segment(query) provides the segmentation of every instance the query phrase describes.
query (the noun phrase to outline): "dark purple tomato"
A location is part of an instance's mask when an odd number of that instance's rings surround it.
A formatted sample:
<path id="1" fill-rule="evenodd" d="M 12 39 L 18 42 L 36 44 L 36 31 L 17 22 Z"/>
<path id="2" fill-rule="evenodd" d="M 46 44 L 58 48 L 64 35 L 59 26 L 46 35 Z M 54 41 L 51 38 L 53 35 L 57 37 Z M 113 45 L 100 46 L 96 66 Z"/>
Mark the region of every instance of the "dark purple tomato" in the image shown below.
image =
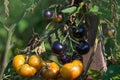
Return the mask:
<path id="1" fill-rule="evenodd" d="M 72 60 L 71 56 L 67 55 L 63 54 L 65 55 L 61 55 L 60 58 L 60 59 L 63 64 L 68 63 Z"/>
<path id="2" fill-rule="evenodd" d="M 80 43 L 76 45 L 76 50 L 79 54 L 83 55 L 81 54 L 85 54 L 89 52 L 90 47 L 88 43 L 89 42 L 84 41 L 86 40 L 82 40 L 79 42 Z"/>
<path id="3" fill-rule="evenodd" d="M 77 52 L 73 52 L 72 59 L 73 60 L 78 60 L 83 61 L 83 58 L 81 54 L 80 56 Z"/>
<path id="4" fill-rule="evenodd" d="M 49 19 L 50 18 L 54 15 L 53 14 L 50 10 L 45 10 L 44 13 L 44 17 Z"/>
<path id="5" fill-rule="evenodd" d="M 85 36 L 85 29 L 83 25 L 79 25 L 78 28 L 74 27 L 73 29 L 72 27 L 72 32 L 73 36 L 77 38 L 81 38 Z"/>
<path id="6" fill-rule="evenodd" d="M 61 54 L 63 54 L 66 48 L 67 47 L 58 41 L 54 41 L 52 45 L 52 48 L 53 52 L 60 55 Z"/>

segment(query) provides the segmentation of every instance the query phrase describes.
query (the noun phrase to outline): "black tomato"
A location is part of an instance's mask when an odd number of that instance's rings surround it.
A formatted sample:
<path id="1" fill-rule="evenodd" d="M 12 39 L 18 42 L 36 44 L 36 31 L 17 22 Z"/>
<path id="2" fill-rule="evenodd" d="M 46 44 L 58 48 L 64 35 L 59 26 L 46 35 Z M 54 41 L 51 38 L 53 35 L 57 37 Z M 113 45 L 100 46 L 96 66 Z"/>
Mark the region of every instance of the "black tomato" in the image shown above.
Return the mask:
<path id="1" fill-rule="evenodd" d="M 73 29 L 72 27 L 72 33 L 74 37 L 79 38 L 83 38 L 81 37 L 85 36 L 85 29 L 83 25 L 79 25 L 77 29 L 75 26 Z"/>
<path id="2" fill-rule="evenodd" d="M 61 55 L 60 58 L 60 59 L 63 64 L 68 63 L 72 60 L 71 56 L 67 55 L 63 54 L 65 55 Z"/>
<path id="3" fill-rule="evenodd" d="M 50 18 L 52 17 L 53 13 L 49 10 L 45 10 L 44 13 L 44 17 L 49 19 Z"/>
<path id="4" fill-rule="evenodd" d="M 72 59 L 73 60 L 78 60 L 83 61 L 83 59 L 82 55 L 77 54 L 79 53 L 73 52 Z"/>
<path id="5" fill-rule="evenodd" d="M 89 42 L 87 42 L 83 40 L 79 41 L 79 44 L 76 45 L 76 50 L 79 54 L 83 55 L 81 54 L 85 54 L 89 52 L 90 47 L 88 43 Z"/>
<path id="6" fill-rule="evenodd" d="M 58 41 L 54 41 L 52 45 L 52 49 L 54 53 L 59 54 L 63 54 L 66 48 L 67 47 Z"/>

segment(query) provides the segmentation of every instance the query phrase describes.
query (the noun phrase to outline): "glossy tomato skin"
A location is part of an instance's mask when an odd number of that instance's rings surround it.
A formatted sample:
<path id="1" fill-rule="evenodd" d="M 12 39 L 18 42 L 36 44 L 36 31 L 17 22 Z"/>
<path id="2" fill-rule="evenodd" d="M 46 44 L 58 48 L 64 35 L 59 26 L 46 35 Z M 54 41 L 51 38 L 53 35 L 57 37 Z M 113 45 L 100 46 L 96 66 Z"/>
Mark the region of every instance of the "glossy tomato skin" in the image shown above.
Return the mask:
<path id="1" fill-rule="evenodd" d="M 81 72 L 82 74 L 83 68 L 83 64 L 78 60 L 76 61 L 71 62 L 73 63 L 68 63 L 64 65 L 63 66 L 60 71 L 61 76 L 66 80 L 73 80 L 80 76 Z"/>
<path id="2" fill-rule="evenodd" d="M 19 70 L 19 74 L 24 77 L 29 77 L 34 75 L 37 71 L 36 69 L 28 64 L 25 64 L 21 66 Z"/>
<path id="3" fill-rule="evenodd" d="M 71 62 L 75 65 L 78 65 L 81 69 L 80 68 L 80 72 L 84 72 L 83 71 L 84 66 L 82 61 L 78 60 L 73 60 L 73 62 Z"/>
<path id="4" fill-rule="evenodd" d="M 25 63 L 25 56 L 23 55 L 16 55 L 13 59 L 12 63 L 13 67 L 17 72 L 21 66 Z"/>
<path id="5" fill-rule="evenodd" d="M 79 38 L 83 38 L 85 35 L 85 27 L 82 25 L 77 26 L 79 27 L 73 27 L 72 30 L 73 37 Z"/>
<path id="6" fill-rule="evenodd" d="M 59 69 L 60 70 L 58 65 L 54 62 L 48 62 L 47 61 L 46 66 L 42 67 L 41 72 L 42 77 L 46 79 L 51 79 L 56 78 L 59 73 Z"/>
<path id="7" fill-rule="evenodd" d="M 58 23 L 63 21 L 63 15 L 61 14 L 56 14 L 54 20 L 55 22 L 59 22 Z"/>
<path id="8" fill-rule="evenodd" d="M 65 49 L 65 45 L 64 45 L 58 41 L 54 41 L 52 45 L 52 49 L 54 53 L 59 54 L 59 55 L 64 53 Z"/>
<path id="9" fill-rule="evenodd" d="M 83 55 L 89 52 L 90 47 L 88 43 L 89 42 L 84 41 L 86 40 L 82 40 L 78 42 L 80 43 L 76 45 L 76 50 L 79 54 Z"/>
<path id="10" fill-rule="evenodd" d="M 53 13 L 49 10 L 45 10 L 44 13 L 44 17 L 49 19 L 50 18 L 52 17 Z"/>
<path id="11" fill-rule="evenodd" d="M 40 57 L 37 55 L 33 55 L 29 58 L 28 63 L 29 65 L 37 69 L 37 70 L 41 69 L 42 65 L 42 61 Z"/>

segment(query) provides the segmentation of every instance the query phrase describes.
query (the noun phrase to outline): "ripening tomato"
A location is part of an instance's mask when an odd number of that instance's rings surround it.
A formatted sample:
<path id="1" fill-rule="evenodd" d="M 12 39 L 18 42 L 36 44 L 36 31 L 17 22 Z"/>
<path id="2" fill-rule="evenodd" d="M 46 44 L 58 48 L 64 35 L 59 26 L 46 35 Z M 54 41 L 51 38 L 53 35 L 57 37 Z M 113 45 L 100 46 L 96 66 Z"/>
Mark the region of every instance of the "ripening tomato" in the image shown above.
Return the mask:
<path id="1" fill-rule="evenodd" d="M 43 64 L 42 60 L 39 56 L 35 55 L 30 56 L 27 60 L 26 57 L 28 56 L 22 55 L 18 55 L 14 57 L 13 62 L 13 67 L 16 71 L 18 73 L 22 76 L 27 77 L 29 77 L 35 74 L 37 71 L 38 70 L 43 66 Z"/>
<path id="2" fill-rule="evenodd" d="M 22 76 L 27 77 L 33 76 L 37 71 L 36 69 L 28 64 L 25 64 L 21 66 L 18 73 Z"/>
<path id="3" fill-rule="evenodd" d="M 63 15 L 61 14 L 56 14 L 54 20 L 55 22 L 59 22 L 58 23 L 63 21 Z"/>
<path id="4" fill-rule="evenodd" d="M 54 62 L 47 62 L 45 66 L 43 68 L 42 66 L 41 73 L 42 77 L 46 79 L 52 79 L 56 77 L 57 77 L 58 73 L 59 75 L 59 70 L 60 70 L 58 65 Z"/>
<path id="5" fill-rule="evenodd" d="M 83 68 L 83 64 L 81 62 L 77 61 L 74 61 L 70 63 L 66 63 L 65 66 L 64 64 L 60 71 L 61 76 L 66 80 L 73 80 L 80 76 L 81 72 L 82 74 Z"/>
<path id="6" fill-rule="evenodd" d="M 37 55 L 33 55 L 29 58 L 28 63 L 29 65 L 37 69 L 38 71 L 42 66 L 42 62 L 41 58 Z"/>
<path id="7" fill-rule="evenodd" d="M 23 55 L 19 55 L 15 56 L 12 63 L 13 67 L 17 72 L 21 66 L 25 63 L 25 56 Z"/>

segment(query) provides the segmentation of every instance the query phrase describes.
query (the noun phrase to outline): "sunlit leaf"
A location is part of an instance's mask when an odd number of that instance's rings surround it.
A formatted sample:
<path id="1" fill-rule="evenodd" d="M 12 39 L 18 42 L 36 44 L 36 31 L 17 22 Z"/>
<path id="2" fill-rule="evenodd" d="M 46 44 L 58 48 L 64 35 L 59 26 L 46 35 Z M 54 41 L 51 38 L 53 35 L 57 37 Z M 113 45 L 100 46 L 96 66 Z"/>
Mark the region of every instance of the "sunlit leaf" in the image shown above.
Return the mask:
<path id="1" fill-rule="evenodd" d="M 73 7 L 66 8 L 61 11 L 63 13 L 69 13 L 70 14 L 75 12 L 77 8 L 75 6 L 71 6 Z"/>
<path id="2" fill-rule="evenodd" d="M 95 5 L 92 7 L 91 6 L 90 12 L 98 12 L 99 11 L 99 7 Z"/>

